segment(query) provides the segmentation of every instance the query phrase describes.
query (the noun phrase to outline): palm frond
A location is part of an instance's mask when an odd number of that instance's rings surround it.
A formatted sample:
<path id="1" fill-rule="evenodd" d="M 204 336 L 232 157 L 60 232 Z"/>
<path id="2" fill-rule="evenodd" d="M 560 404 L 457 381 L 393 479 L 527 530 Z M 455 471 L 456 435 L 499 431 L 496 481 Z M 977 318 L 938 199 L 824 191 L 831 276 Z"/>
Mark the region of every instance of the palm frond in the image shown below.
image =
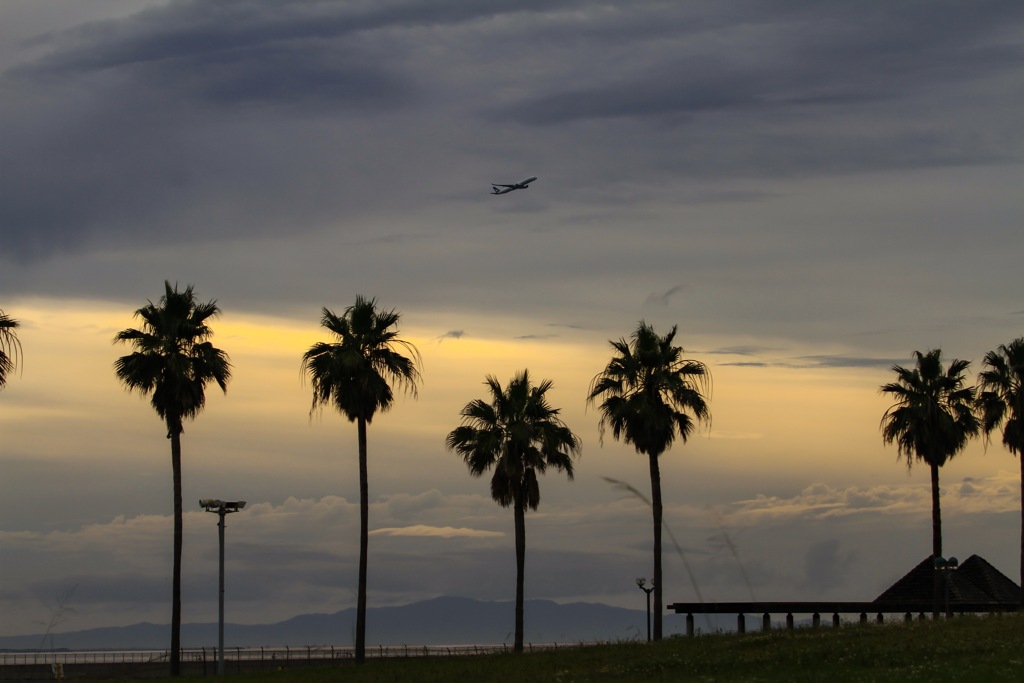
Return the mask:
<path id="1" fill-rule="evenodd" d="M 941 466 L 965 447 L 969 439 L 979 433 L 981 425 L 975 410 L 974 390 L 966 385 L 965 374 L 970 365 L 969 361 L 954 359 L 943 370 L 940 349 L 934 349 L 924 353 L 915 351 L 912 356 L 916 362 L 915 367 L 892 366 L 898 380 L 880 386 L 880 392 L 891 396 L 895 401 L 883 414 L 881 425 L 883 442 L 887 444 L 896 443 L 899 457 L 905 458 L 909 468 L 915 459 L 931 465 Z"/>
<path id="2" fill-rule="evenodd" d="M 540 501 L 538 474 L 543 474 L 549 466 L 564 472 L 572 479 L 574 458 L 580 454 L 581 440 L 558 418 L 559 410 L 548 403 L 547 392 L 554 386 L 550 380 L 542 380 L 534 386 L 526 369 L 518 373 L 503 387 L 495 377 L 488 375 L 484 382 L 489 395 L 486 399 L 475 399 L 466 404 L 460 412 L 462 424 L 447 435 L 445 447 L 463 457 L 472 475 L 479 476 L 486 471 L 493 471 L 490 485 L 492 498 L 504 507 L 519 504 L 535 510 Z"/>
<path id="3" fill-rule="evenodd" d="M 991 433 L 1002 425 L 1003 444 L 1014 454 L 1024 457 L 1024 336 L 985 354 L 983 361 L 983 369 L 978 375 L 975 405 L 981 415 L 982 429 L 987 443 Z"/>
<path id="4" fill-rule="evenodd" d="M 711 392 L 711 376 L 709 368 L 703 362 L 683 358 L 684 349 L 673 344 L 677 331 L 675 325 L 665 336 L 660 336 L 642 320 L 628 342 L 624 339 L 609 342 L 615 353 L 603 371 L 592 379 L 588 394 L 588 405 L 597 405 L 601 415 L 599 434 L 602 441 L 607 427 L 611 428 L 614 437 L 631 444 L 641 453 L 658 455 L 670 448 L 676 437 L 686 442 L 698 425 L 710 425 L 711 416 L 708 402 Z"/>
<path id="5" fill-rule="evenodd" d="M 377 412 L 386 412 L 392 407 L 394 398 L 392 384 L 416 397 L 421 376 L 419 368 L 421 361 L 416 346 L 398 337 L 397 327 L 400 317 L 394 310 L 384 311 L 378 309 L 375 300 L 357 296 L 355 304 L 348 307 L 340 317 L 325 306 L 322 310 L 321 325 L 332 334 L 333 341 L 316 343 L 302 355 L 302 374 L 310 379 L 313 389 L 311 413 L 331 403 L 352 422 L 362 418 L 369 424 Z"/>
<path id="6" fill-rule="evenodd" d="M 8 375 L 17 370 L 20 365 L 22 350 L 21 343 L 15 331 L 20 325 L 19 321 L 15 320 L 0 310 L 0 389 L 5 385 Z"/>
<path id="7" fill-rule="evenodd" d="M 142 329 L 129 328 L 118 332 L 112 341 L 117 344 L 125 344 L 135 349 L 133 353 L 118 358 L 114 364 L 115 374 L 127 388 L 150 396 L 152 405 L 158 415 L 167 422 L 169 431 L 181 432 L 181 420 L 194 418 L 206 406 L 205 386 L 214 381 L 225 393 L 231 376 L 231 365 L 228 356 L 209 341 L 213 331 L 205 322 L 220 313 L 215 301 L 205 303 L 197 302 L 191 284 L 183 292 L 165 280 L 165 294 L 157 304 L 149 303 L 135 312 L 135 317 L 143 322 Z"/>

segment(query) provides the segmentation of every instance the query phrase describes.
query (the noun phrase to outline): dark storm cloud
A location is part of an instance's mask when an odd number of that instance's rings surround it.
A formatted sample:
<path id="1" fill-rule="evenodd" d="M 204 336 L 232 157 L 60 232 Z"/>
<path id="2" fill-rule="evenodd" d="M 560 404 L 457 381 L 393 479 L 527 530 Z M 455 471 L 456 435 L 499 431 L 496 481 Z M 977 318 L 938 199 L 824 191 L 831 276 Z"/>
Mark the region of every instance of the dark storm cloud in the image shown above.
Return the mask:
<path id="1" fill-rule="evenodd" d="M 181 3 L 140 13 L 126 20 L 92 24 L 49 38 L 54 50 L 41 60 L 8 71 L 3 77 L 4 142 L 15 164 L 5 164 L 0 192 L 0 224 L 15 237 L 6 241 L 18 257 L 32 258 L 89 244 L 98 235 L 133 244 L 159 243 L 204 236 L 228 236 L 241 223 L 253 234 L 266 233 L 271 226 L 290 223 L 293 231 L 329 216 L 338 207 L 321 189 L 323 175 L 346 176 L 314 126 L 308 133 L 302 124 L 312 115 L 385 112 L 415 97 L 417 87 L 386 64 L 374 50 L 360 49 L 347 41 L 372 22 L 357 17 L 324 15 L 324 6 L 295 4 L 275 12 L 263 3 Z"/>
<path id="2" fill-rule="evenodd" d="M 777 348 L 752 345 L 744 345 L 742 346 L 733 346 L 720 348 L 706 351 L 705 353 L 715 355 L 729 355 L 750 356 L 778 350 Z"/>
<path id="3" fill-rule="evenodd" d="M 545 92 L 536 92 L 492 110 L 489 115 L 543 130 L 577 125 L 614 134 L 646 150 L 649 163 L 665 174 L 701 177 L 748 176 L 800 177 L 809 175 L 1019 161 L 1019 145 L 1005 143 L 1017 137 L 1006 121 L 994 122 L 994 128 L 968 124 L 960 114 L 999 93 L 1018 100 L 1013 84 L 1024 58 L 1016 28 L 1023 16 L 1020 4 L 1001 2 L 979 7 L 850 3 L 760 4 L 745 7 L 731 23 L 720 21 L 696 30 L 680 25 L 675 43 L 614 42 L 603 49 L 619 59 L 606 58 L 607 77 L 581 78 Z"/>
<path id="4" fill-rule="evenodd" d="M 37 62 L 9 71 L 8 78 L 17 81 L 40 81 L 51 84 L 114 74 L 125 83 L 123 94 L 128 101 L 159 91 L 173 92 L 176 99 L 193 99 L 219 106 L 264 102 L 287 104 L 322 101 L 346 108 L 363 105 L 381 109 L 400 103 L 412 92 L 412 84 L 389 71 L 386 65 L 344 42 L 361 30 L 374 27 L 374 23 L 312 9 L 308 14 L 273 10 L 269 5 L 246 2 L 221 2 L 213 5 L 189 2 L 143 12 L 127 20 L 86 26 L 56 38 L 55 52 Z"/>
<path id="5" fill-rule="evenodd" d="M 871 169 L 1017 161 L 1016 122 L 970 119 L 963 108 L 1017 94 L 1009 89 L 1024 58 L 1017 32 L 1024 10 L 1020 3 L 893 5 L 889 3 L 740 3 L 678 6 L 659 3 L 526 2 L 496 5 L 460 0 L 437 2 L 288 2 L 179 0 L 116 20 L 95 22 L 34 38 L 32 54 L 0 75 L 0 139 L 7 162 L 0 171 L 0 225 L 8 259 L 24 262 L 80 251 L 214 242 L 340 230 L 357 246 L 383 239 L 354 227 L 360 219 L 389 211 L 413 225 L 424 210 L 475 200 L 462 192 L 495 166 L 554 165 L 586 186 L 589 210 L 623 203 L 616 182 L 640 188 L 678 176 L 801 176 Z M 553 194 L 487 206 L 491 216 L 539 216 L 551 213 Z M 730 202 L 768 198 L 761 190 L 705 188 L 706 196 Z M 399 229 L 383 241 L 408 240 L 410 232 Z M 646 195 L 629 190 L 629 207 Z"/>
<path id="6" fill-rule="evenodd" d="M 725 366 L 750 367 L 777 367 L 797 369 L 806 368 L 888 368 L 905 361 L 889 358 L 856 357 L 833 355 L 811 355 L 785 359 L 728 362 L 719 364 Z M 732 355 L 748 355 L 733 350 Z"/>
<path id="7" fill-rule="evenodd" d="M 419 113 L 432 97 L 432 81 L 446 73 L 448 50 L 438 50 L 439 60 L 418 54 L 424 40 L 460 23 L 559 7 L 554 3 L 522 3 L 495 11 L 473 2 L 267 3 L 238 0 L 221 2 L 179 1 L 121 19 L 90 23 L 33 40 L 50 52 L 6 70 L 0 79 L 0 117 L 4 122 L 0 135 L 8 162 L 0 172 L 0 222 L 8 257 L 24 261 L 95 247 L 130 247 L 309 232 L 374 209 L 416 202 L 416 193 L 432 195 L 432 187 L 413 181 L 420 160 L 439 153 L 420 132 L 430 120 Z M 452 50 L 462 64 L 473 64 L 474 57 Z M 406 187 L 398 197 L 389 188 Z"/>
<path id="8" fill-rule="evenodd" d="M 650 305 L 656 305 L 664 307 L 668 306 L 670 298 L 683 290 L 683 285 L 675 285 L 667 290 L 660 292 L 653 292 L 646 298 L 644 303 Z"/>
<path id="9" fill-rule="evenodd" d="M 796 359 L 795 367 L 805 366 L 816 367 L 841 368 L 889 368 L 901 362 L 895 359 L 887 358 L 856 357 L 827 355 L 814 355 L 812 356 L 804 356 Z"/>
<path id="10" fill-rule="evenodd" d="M 464 330 L 459 329 L 457 330 L 451 330 L 437 337 L 438 344 L 442 342 L 446 339 L 459 339 L 464 338 L 465 334 Z"/>
<path id="11" fill-rule="evenodd" d="M 1024 18 L 1021 4 L 1003 1 L 968 5 L 957 3 L 897 5 L 890 3 L 749 3 L 734 23 L 701 24 L 698 17 L 691 26 L 678 25 L 680 42 L 694 45 L 684 57 L 676 51 L 647 52 L 647 59 L 636 60 L 636 69 L 613 80 L 583 87 L 572 87 L 522 100 L 503 111 L 509 117 L 525 124 L 544 125 L 603 118 L 670 117 L 718 110 L 762 114 L 795 107 L 845 105 L 906 98 L 915 91 L 945 86 L 960 80 L 999 75 L 1024 64 L 1024 50 L 1003 30 Z M 659 30 L 652 26 L 648 33 L 636 33 L 636 42 L 650 40 Z M 618 43 L 623 53 L 638 47 Z M 763 58 L 749 59 L 754 50 Z"/>

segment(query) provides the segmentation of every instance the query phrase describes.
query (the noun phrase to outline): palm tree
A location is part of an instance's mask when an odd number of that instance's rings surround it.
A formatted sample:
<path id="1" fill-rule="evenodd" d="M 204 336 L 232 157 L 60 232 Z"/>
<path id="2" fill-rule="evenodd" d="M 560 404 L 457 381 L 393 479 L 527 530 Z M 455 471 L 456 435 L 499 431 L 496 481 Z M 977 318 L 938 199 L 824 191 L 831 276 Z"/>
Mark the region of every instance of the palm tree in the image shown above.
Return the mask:
<path id="1" fill-rule="evenodd" d="M 953 359 L 947 369 L 943 369 L 940 348 L 925 353 L 914 351 L 916 367 L 910 369 L 895 365 L 891 368 L 897 374 L 897 381 L 883 385 L 879 390 L 895 398 L 896 402 L 884 413 L 882 420 L 883 441 L 887 444 L 897 443 L 899 455 L 905 458 L 909 469 L 915 459 L 929 465 L 931 476 L 932 518 L 932 557 L 942 558 L 939 468 L 963 449 L 970 438 L 979 433 L 980 423 L 973 410 L 973 389 L 967 386 L 964 374 L 971 361 Z"/>
<path id="2" fill-rule="evenodd" d="M 614 437 L 633 445 L 637 452 L 648 456 L 652 495 L 654 550 L 654 641 L 662 638 L 663 581 L 662 576 L 662 501 L 659 456 L 671 447 L 677 436 L 685 443 L 698 424 L 710 424 L 709 398 L 711 377 L 708 367 L 702 362 L 683 358 L 684 348 L 672 345 L 677 331 L 676 325 L 662 338 L 651 326 L 641 321 L 629 340 L 609 341 L 615 353 L 605 369 L 595 377 L 590 386 L 588 403 L 592 404 L 600 400 L 600 432 L 602 440 L 606 426 L 610 426 Z"/>
<path id="3" fill-rule="evenodd" d="M 462 424 L 447 435 L 446 448 L 463 457 L 472 475 L 479 477 L 485 472 L 493 469 L 490 485 L 492 498 L 503 507 L 513 507 L 516 557 L 515 652 L 523 652 L 524 629 L 523 622 L 525 548 L 525 515 L 527 508 L 536 510 L 540 501 L 538 474 L 543 474 L 549 466 L 566 473 L 569 479 L 573 479 L 573 459 L 580 454 L 581 441 L 558 417 L 560 411 L 549 404 L 546 393 L 553 387 L 551 380 L 544 380 L 536 386 L 532 385 L 528 371 L 523 370 L 512 378 L 504 389 L 494 377 L 488 376 L 484 382 L 490 392 L 490 398 L 471 401 L 461 410 Z"/>
<path id="4" fill-rule="evenodd" d="M 221 313 L 215 301 L 197 303 L 191 284 L 182 292 L 165 281 L 165 293 L 155 306 L 151 301 L 133 314 L 142 321 L 142 329 L 126 329 L 116 335 L 113 342 L 130 344 L 136 351 L 118 359 L 114 365 L 117 377 L 131 390 L 137 390 L 143 395 L 151 395 L 151 404 L 167 428 L 167 438 L 171 441 L 174 511 L 172 625 L 170 662 L 171 676 L 178 676 L 180 671 L 181 575 L 182 541 L 181 436 L 184 421 L 196 417 L 205 406 L 205 387 L 212 380 L 225 392 L 232 371 L 228 356 L 209 342 L 212 332 L 207 322 Z"/>
<path id="5" fill-rule="evenodd" d="M 331 403 L 349 420 L 357 423 L 360 497 L 360 552 L 357 601 L 356 660 L 363 663 L 365 656 L 368 521 L 367 428 L 377 411 L 386 412 L 393 405 L 393 394 L 389 381 L 400 385 L 415 396 L 420 377 L 417 367 L 419 355 L 414 345 L 399 338 L 397 327 L 400 315 L 393 310 L 385 311 L 377 309 L 375 300 L 357 296 L 355 304 L 347 308 L 341 317 L 323 307 L 321 325 L 335 336 L 335 342 L 317 342 L 302 357 L 302 370 L 310 379 L 313 389 L 312 412 Z M 409 352 L 412 358 L 402 355 L 401 350 Z"/>
<path id="6" fill-rule="evenodd" d="M 0 388 L 3 388 L 6 384 L 8 374 L 12 372 L 17 368 L 20 356 L 21 348 L 20 342 L 14 330 L 21 324 L 0 310 Z"/>
<path id="7" fill-rule="evenodd" d="M 993 430 L 1003 424 L 1003 443 L 1011 452 L 1020 458 L 1021 470 L 1021 496 L 1022 518 L 1021 543 L 1021 604 L 1024 605 L 1024 336 L 985 355 L 983 362 L 986 369 L 978 374 L 977 405 L 981 414 L 982 428 L 987 439 Z"/>

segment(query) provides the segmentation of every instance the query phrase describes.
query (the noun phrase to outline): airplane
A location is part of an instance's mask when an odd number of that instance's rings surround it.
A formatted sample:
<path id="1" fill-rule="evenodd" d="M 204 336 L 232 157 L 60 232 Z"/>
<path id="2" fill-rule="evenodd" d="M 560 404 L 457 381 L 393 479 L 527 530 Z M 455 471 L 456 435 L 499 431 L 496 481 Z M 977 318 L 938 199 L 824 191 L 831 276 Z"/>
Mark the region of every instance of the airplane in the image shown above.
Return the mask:
<path id="1" fill-rule="evenodd" d="M 536 175 L 514 184 L 500 184 L 492 183 L 492 195 L 498 195 L 503 194 L 520 189 L 527 189 L 529 184 L 530 183 L 537 180 Z"/>

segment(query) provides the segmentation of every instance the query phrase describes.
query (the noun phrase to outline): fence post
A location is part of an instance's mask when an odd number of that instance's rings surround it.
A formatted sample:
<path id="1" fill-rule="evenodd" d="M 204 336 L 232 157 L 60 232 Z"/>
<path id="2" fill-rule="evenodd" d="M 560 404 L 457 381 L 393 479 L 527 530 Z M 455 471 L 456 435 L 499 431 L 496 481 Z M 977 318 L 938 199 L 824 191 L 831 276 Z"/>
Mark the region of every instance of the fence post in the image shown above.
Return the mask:
<path id="1" fill-rule="evenodd" d="M 688 613 L 686 616 L 686 636 L 694 636 L 694 618 L 692 613 Z"/>
<path id="2" fill-rule="evenodd" d="M 812 614 L 812 628 L 819 628 L 821 623 L 820 613 L 816 612 Z"/>
<path id="3" fill-rule="evenodd" d="M 833 628 L 840 628 L 840 615 L 836 611 L 832 616 L 832 622 Z"/>
<path id="4" fill-rule="evenodd" d="M 786 618 L 786 626 L 787 630 L 794 630 L 794 618 L 792 613 L 787 613 Z"/>
<path id="5" fill-rule="evenodd" d="M 762 616 L 762 631 L 770 631 L 771 627 L 771 618 L 769 613 L 765 612 Z"/>
<path id="6" fill-rule="evenodd" d="M 741 634 L 745 633 L 745 616 L 742 612 L 737 615 L 737 632 Z"/>

